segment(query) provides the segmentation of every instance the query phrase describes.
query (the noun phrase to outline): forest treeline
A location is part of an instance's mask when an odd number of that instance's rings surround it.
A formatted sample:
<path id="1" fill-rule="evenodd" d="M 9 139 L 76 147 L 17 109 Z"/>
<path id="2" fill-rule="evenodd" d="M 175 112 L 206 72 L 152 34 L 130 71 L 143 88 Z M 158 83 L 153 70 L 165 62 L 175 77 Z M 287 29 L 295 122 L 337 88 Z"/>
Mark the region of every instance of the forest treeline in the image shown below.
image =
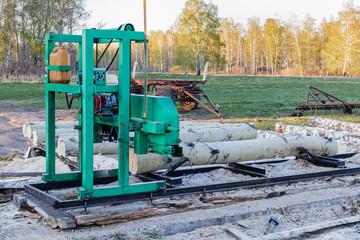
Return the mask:
<path id="1" fill-rule="evenodd" d="M 302 19 L 297 19 L 294 15 L 286 20 L 268 18 L 262 23 L 258 17 L 249 18 L 246 25 L 234 22 L 231 18 L 219 19 L 217 6 L 211 2 L 207 3 L 202 0 L 188 0 L 185 4 L 184 8 L 170 29 L 166 31 L 152 31 L 148 33 L 149 45 L 149 71 L 183 73 L 193 72 L 200 74 L 204 67 L 206 62 L 210 63 L 210 72 L 247 75 L 317 76 L 360 76 L 360 9 L 351 2 L 345 4 L 336 16 L 325 19 L 319 24 L 309 15 Z M 32 75 L 43 76 L 44 68 L 44 35 L 49 32 L 64 34 L 80 33 L 82 28 L 95 26 L 86 26 L 86 20 L 91 16 L 84 8 L 84 0 L 0 0 L 0 73 L 2 77 Z M 132 44 L 132 62 L 137 62 L 139 71 L 144 70 L 144 51 L 143 44 Z M 104 57 L 100 65 L 107 66 L 118 48 L 115 43 Z M 68 50 L 71 56 L 73 65 L 77 57 L 77 45 L 68 45 Z M 103 50 L 106 46 L 98 46 L 99 51 Z M 116 69 L 117 59 L 111 69 Z"/>

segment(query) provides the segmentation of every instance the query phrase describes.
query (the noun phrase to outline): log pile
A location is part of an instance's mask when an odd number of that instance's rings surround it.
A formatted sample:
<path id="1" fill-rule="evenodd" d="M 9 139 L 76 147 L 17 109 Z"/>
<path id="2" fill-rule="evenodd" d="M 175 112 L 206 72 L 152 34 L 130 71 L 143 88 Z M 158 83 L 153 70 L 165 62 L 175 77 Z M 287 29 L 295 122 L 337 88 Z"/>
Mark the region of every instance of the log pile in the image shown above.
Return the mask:
<path id="1" fill-rule="evenodd" d="M 354 133 L 356 132 L 360 132 L 360 124 L 348 122 L 341 121 L 323 118 L 317 117 L 310 117 L 308 121 L 308 125 L 312 127 L 315 127 L 327 129 L 339 131 L 345 131 Z"/>
<path id="2" fill-rule="evenodd" d="M 250 139 L 255 139 L 257 136 L 256 126 L 245 123 L 233 124 L 209 123 L 181 122 L 181 125 L 179 135 L 181 142 L 211 142 L 236 141 Z M 78 130 L 74 129 L 74 125 L 79 124 L 75 121 L 70 121 L 66 122 L 57 122 L 55 131 L 56 135 L 56 151 L 61 157 L 72 156 L 78 156 L 79 133 Z M 45 122 L 35 122 L 33 123 L 25 123 L 23 126 L 23 133 L 31 146 L 36 147 L 40 146 L 44 148 L 46 139 Z M 100 153 L 105 154 L 117 154 L 118 144 L 114 142 L 103 142 L 101 143 L 94 143 L 94 154 Z"/>
<path id="3" fill-rule="evenodd" d="M 234 124 L 181 122 L 179 135 L 180 137 L 180 144 L 183 149 L 184 157 L 188 157 L 191 161 L 186 164 L 199 165 L 229 163 L 242 161 L 281 157 L 293 156 L 299 154 L 298 147 L 305 147 L 316 154 L 323 155 L 334 155 L 337 151 L 337 145 L 335 141 L 330 141 L 320 136 L 311 137 L 307 136 L 284 137 L 282 134 L 266 131 L 258 131 L 254 125 L 243 123 Z M 150 153 L 142 155 L 137 155 L 130 149 L 130 157 L 129 161 L 130 171 L 136 174 L 170 168 L 182 158 L 171 158 Z M 56 151 L 58 155 L 62 157 L 73 156 L 78 156 L 79 134 L 73 127 L 78 122 L 58 122 L 56 125 Z M 33 146 L 44 145 L 45 137 L 45 123 L 28 123 L 23 126 L 25 136 Z M 94 143 L 94 154 L 100 153 L 105 154 L 116 154 L 118 151 L 118 143 L 112 142 L 103 142 L 101 143 Z"/>
<path id="4" fill-rule="evenodd" d="M 325 118 L 315 117 L 310 117 L 308 121 L 308 126 L 302 126 L 290 125 L 284 124 L 280 122 L 275 125 L 276 131 L 281 134 L 290 135 L 298 134 L 304 136 L 318 136 L 327 138 L 333 140 L 337 141 L 342 152 L 356 152 L 360 151 L 360 124 L 329 119 Z"/>
<path id="5" fill-rule="evenodd" d="M 36 147 L 40 145 L 44 145 L 46 137 L 45 126 L 45 122 L 26 122 L 22 127 L 22 131 L 24 136 L 27 140 L 30 146 L 32 146 Z M 76 121 L 65 121 L 61 122 L 56 122 L 55 127 L 55 134 L 56 139 L 57 139 L 66 135 L 71 137 L 78 136 L 78 132 L 75 128 L 74 130 L 74 125 L 76 125 L 79 123 Z"/>
<path id="6" fill-rule="evenodd" d="M 355 133 L 344 131 L 340 131 L 329 129 L 310 127 L 299 126 L 293 125 L 279 124 L 281 125 L 277 125 L 277 129 L 281 129 L 281 132 L 285 134 L 286 135 L 294 135 L 299 134 L 305 136 L 319 136 L 329 138 L 327 139 L 340 140 L 346 142 L 351 142 L 355 143 L 360 144 L 360 133 Z"/>

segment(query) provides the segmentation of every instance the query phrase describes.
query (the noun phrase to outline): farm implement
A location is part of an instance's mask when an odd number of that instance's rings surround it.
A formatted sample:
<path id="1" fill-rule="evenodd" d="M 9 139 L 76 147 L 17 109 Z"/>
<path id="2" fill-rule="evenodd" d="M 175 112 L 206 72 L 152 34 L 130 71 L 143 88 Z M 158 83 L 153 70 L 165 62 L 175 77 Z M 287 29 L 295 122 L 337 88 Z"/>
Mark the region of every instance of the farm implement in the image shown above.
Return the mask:
<path id="1" fill-rule="evenodd" d="M 197 108 L 200 103 L 203 107 L 217 116 L 223 119 L 224 117 L 219 111 L 207 95 L 204 90 L 196 85 L 202 85 L 206 84 L 206 74 L 208 66 L 207 62 L 205 69 L 203 79 L 200 81 L 196 80 L 178 79 L 147 79 L 147 90 L 153 91 L 155 96 L 160 96 L 169 97 L 173 103 L 179 102 L 182 110 L 189 111 Z M 144 94 L 144 87 L 145 83 L 143 78 L 135 78 L 135 73 L 133 70 L 133 77 L 131 80 L 131 92 L 137 94 Z M 210 105 L 211 106 L 206 105 L 200 98 L 205 98 Z"/>
<path id="2" fill-rule="evenodd" d="M 308 93 L 307 98 L 304 104 L 296 106 L 295 109 L 296 111 L 291 114 L 295 116 L 303 114 L 301 112 L 312 110 L 316 111 L 323 110 L 338 110 L 342 109 L 344 114 L 351 114 L 353 109 L 360 108 L 360 102 L 347 102 L 340 99 L 314 87 L 308 85 Z"/>

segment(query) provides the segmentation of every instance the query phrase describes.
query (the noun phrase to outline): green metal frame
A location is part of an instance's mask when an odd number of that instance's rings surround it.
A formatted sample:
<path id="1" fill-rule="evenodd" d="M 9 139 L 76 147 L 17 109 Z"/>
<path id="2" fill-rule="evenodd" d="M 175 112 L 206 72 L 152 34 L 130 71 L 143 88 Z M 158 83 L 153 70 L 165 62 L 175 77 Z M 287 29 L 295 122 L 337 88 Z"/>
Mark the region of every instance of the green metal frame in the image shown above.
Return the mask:
<path id="1" fill-rule="evenodd" d="M 78 197 L 82 199 L 145 192 L 156 191 L 166 186 L 163 181 L 134 184 L 129 185 L 129 143 L 133 140 L 136 154 L 146 154 L 149 150 L 154 153 L 170 156 L 182 156 L 182 149 L 178 147 L 179 139 L 178 131 L 179 127 L 179 116 L 170 99 L 161 97 L 148 97 L 147 119 L 142 119 L 144 96 L 140 95 L 130 95 L 130 69 L 131 41 L 139 42 L 143 41 L 144 32 L 108 30 L 84 29 L 81 35 L 68 35 L 46 34 L 45 52 L 46 56 L 45 62 L 48 70 L 61 71 L 70 68 L 66 67 L 55 68 L 49 65 L 49 57 L 51 52 L 55 47 L 55 42 L 71 42 L 79 44 L 79 67 L 78 72 L 82 74 L 82 85 L 71 85 L 48 83 L 48 73 L 46 79 L 46 172 L 43 176 L 43 181 L 47 182 L 73 180 L 82 180 L 82 188 L 78 190 Z M 118 186 L 106 187 L 94 187 L 94 178 L 101 176 L 93 168 L 94 123 L 98 124 L 113 125 L 112 119 L 94 116 L 93 96 L 104 92 L 114 94 L 118 100 L 118 115 L 116 119 L 116 124 L 119 130 L 118 141 L 118 171 L 109 173 L 118 176 Z M 81 114 L 79 114 L 79 172 L 75 172 L 59 174 L 55 174 L 55 92 L 65 92 L 81 95 Z M 94 42 L 107 43 L 112 39 L 119 44 L 119 85 L 112 85 L 98 86 L 94 85 Z M 135 131 L 135 137 L 130 139 L 129 130 Z"/>

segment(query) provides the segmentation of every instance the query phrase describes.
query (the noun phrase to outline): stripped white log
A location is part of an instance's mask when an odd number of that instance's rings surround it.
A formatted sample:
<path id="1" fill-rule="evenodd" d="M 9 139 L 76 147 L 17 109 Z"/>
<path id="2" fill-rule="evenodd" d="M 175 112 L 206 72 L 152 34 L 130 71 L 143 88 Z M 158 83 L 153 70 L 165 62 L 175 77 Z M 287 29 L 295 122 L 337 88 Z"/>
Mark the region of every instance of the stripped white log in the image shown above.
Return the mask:
<path id="1" fill-rule="evenodd" d="M 360 143 L 360 133 L 353 133 L 345 131 L 328 130 L 326 129 L 321 128 L 307 127 L 292 125 L 280 124 L 282 125 L 278 125 L 281 130 L 284 134 L 289 135 L 299 134 L 305 136 L 319 136 L 324 137 L 335 140 L 341 140 L 345 142 Z"/>
<path id="2" fill-rule="evenodd" d="M 70 128 L 63 128 L 59 129 L 56 129 L 55 132 L 55 137 L 57 138 L 66 136 L 69 137 L 74 137 L 78 136 L 79 133 L 78 130 Z M 44 143 L 46 140 L 46 131 L 44 130 L 37 130 L 32 132 L 32 140 L 33 144 L 35 144 Z"/>
<path id="3" fill-rule="evenodd" d="M 33 131 L 40 130 L 46 131 L 45 130 L 45 122 L 31 122 L 26 125 L 25 132 L 24 136 L 29 139 L 31 139 Z M 55 127 L 56 129 L 67 128 L 74 128 L 74 125 L 76 125 L 79 123 L 76 121 L 58 121 L 57 123 L 56 121 Z"/>
<path id="4" fill-rule="evenodd" d="M 57 144 L 57 150 L 56 148 L 57 153 L 61 156 L 77 156 L 79 152 L 79 144 L 78 139 L 74 137 L 75 138 L 71 138 L 65 139 L 59 138 Z M 93 153 L 96 154 L 100 153 L 103 154 L 117 154 L 118 152 L 118 143 L 112 142 L 103 142 L 101 143 L 94 143 L 93 148 Z"/>
<path id="5" fill-rule="evenodd" d="M 283 135 L 277 132 L 271 131 L 258 130 L 257 133 L 257 139 L 264 139 L 279 138 L 283 138 Z"/>
<path id="6" fill-rule="evenodd" d="M 182 142 L 193 142 L 197 141 L 202 142 L 215 142 L 236 140 L 255 139 L 257 136 L 257 130 L 248 124 L 242 124 L 235 127 L 224 127 L 200 128 L 188 129 L 181 129 L 179 134 Z M 67 128 L 69 129 L 56 129 L 56 139 L 60 138 L 64 139 L 72 137 L 73 142 L 78 142 L 78 130 Z M 46 131 L 33 131 L 33 143 L 34 145 L 45 142 L 46 138 Z M 134 136 L 134 132 L 130 132 L 130 137 Z M 71 151 L 73 155 L 77 151 Z"/>
<path id="7" fill-rule="evenodd" d="M 317 155 L 335 155 L 337 152 L 337 142 L 324 138 L 320 137 L 290 136 L 292 137 L 268 139 L 258 139 L 238 141 L 220 142 L 200 142 L 184 143 L 180 144 L 183 149 L 183 156 L 189 158 L 192 165 L 200 165 L 215 164 L 239 162 L 243 161 L 294 156 L 299 154 L 299 147 L 307 148 L 308 150 Z M 178 159 L 171 159 L 161 156 L 153 154 L 140 155 L 130 154 L 130 162 L 129 164 L 131 173 L 136 174 L 170 168 L 180 160 Z"/>
<path id="8" fill-rule="evenodd" d="M 180 129 L 179 136 L 181 142 L 212 142 L 231 141 L 235 141 L 249 139 L 255 139 L 257 136 L 257 130 L 252 126 L 248 124 L 242 124 L 235 127 L 226 125 L 227 126 L 220 126 L 220 125 L 208 128 L 186 128 Z"/>
<path id="9" fill-rule="evenodd" d="M 30 122 L 27 122 L 23 124 L 22 127 L 22 132 L 24 137 L 26 137 L 26 129 L 29 123 Z"/>
<path id="10" fill-rule="evenodd" d="M 56 121 L 56 125 L 59 126 L 78 125 L 78 121 Z M 41 121 L 37 122 L 26 122 L 25 125 L 28 126 L 45 126 L 46 124 L 46 122 L 44 121 Z"/>
<path id="11" fill-rule="evenodd" d="M 308 125 L 312 127 L 317 127 L 326 129 L 330 129 L 340 131 L 356 132 L 360 132 L 360 124 L 348 122 L 341 121 L 323 118 L 317 117 L 310 117 L 308 121 Z"/>
<path id="12" fill-rule="evenodd" d="M 255 123 L 229 123 L 211 122 L 198 122 L 184 121 L 180 121 L 180 127 L 181 129 L 186 128 L 202 128 L 219 127 L 240 127 L 244 125 L 249 125 L 255 128 L 257 128 L 256 127 Z"/>

